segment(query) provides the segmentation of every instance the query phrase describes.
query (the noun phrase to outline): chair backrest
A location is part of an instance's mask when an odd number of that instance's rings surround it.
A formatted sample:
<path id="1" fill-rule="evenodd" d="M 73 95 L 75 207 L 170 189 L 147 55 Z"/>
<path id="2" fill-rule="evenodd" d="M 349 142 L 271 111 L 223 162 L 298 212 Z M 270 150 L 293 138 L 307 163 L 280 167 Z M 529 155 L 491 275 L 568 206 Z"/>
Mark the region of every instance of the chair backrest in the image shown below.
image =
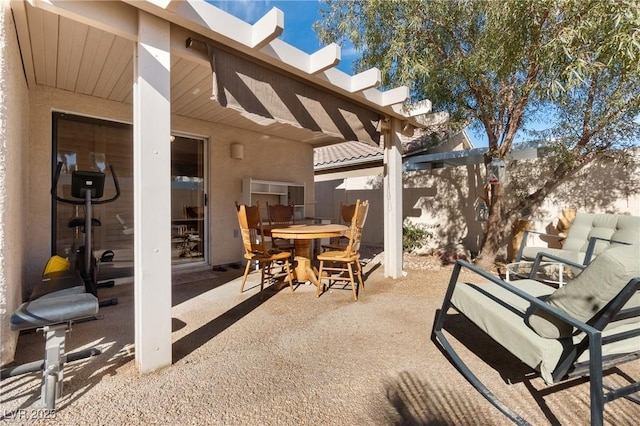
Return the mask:
<path id="1" fill-rule="evenodd" d="M 293 205 L 284 205 L 280 204 L 272 205 L 267 202 L 268 219 L 270 224 L 295 224 L 295 210 Z"/>
<path id="2" fill-rule="evenodd" d="M 238 211 L 238 220 L 240 228 L 243 245 L 247 254 L 252 253 L 268 253 L 264 242 L 263 227 L 261 219 L 259 202 L 257 202 L 255 206 L 249 206 L 242 204 L 236 206 Z"/>
<path id="3" fill-rule="evenodd" d="M 367 217 L 369 206 L 368 200 L 363 201 L 357 200 L 352 218 L 349 232 L 350 238 L 345 254 L 349 256 L 358 252 L 360 248 L 363 228 Z"/>
<path id="4" fill-rule="evenodd" d="M 351 225 L 355 212 L 356 206 L 356 204 L 343 204 L 341 201 L 340 208 L 340 219 L 341 223 L 348 225 Z"/>
<path id="5" fill-rule="evenodd" d="M 600 239 L 596 242 L 593 255 L 598 255 L 611 244 L 608 240 L 631 244 L 637 244 L 640 239 L 640 217 L 614 214 L 605 214 L 577 213 L 569 229 L 567 237 L 563 244 L 563 249 L 581 252 L 587 252 L 591 238 L 596 237 Z"/>

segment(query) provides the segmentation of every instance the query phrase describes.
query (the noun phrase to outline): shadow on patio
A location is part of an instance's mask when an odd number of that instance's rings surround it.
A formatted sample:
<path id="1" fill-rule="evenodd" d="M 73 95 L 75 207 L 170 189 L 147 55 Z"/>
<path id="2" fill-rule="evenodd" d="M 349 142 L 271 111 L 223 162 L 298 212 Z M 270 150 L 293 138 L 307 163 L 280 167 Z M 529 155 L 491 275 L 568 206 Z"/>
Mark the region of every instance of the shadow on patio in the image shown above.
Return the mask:
<path id="1" fill-rule="evenodd" d="M 136 371 L 133 356 L 133 286 L 121 285 L 103 291 L 103 297 L 119 297 L 119 305 L 101 309 L 102 320 L 76 324 L 68 337 L 67 351 L 100 344 L 104 354 L 65 366 L 65 389 L 54 413 L 58 424 L 108 423 L 113 424 L 286 424 L 451 425 L 504 425 L 507 420 L 461 377 L 429 339 L 435 311 L 440 308 L 451 269 L 408 271 L 407 277 L 395 280 L 384 278 L 383 268 L 373 268 L 374 261 L 367 272 L 366 289 L 354 303 L 349 289 L 334 288 L 316 299 L 314 286 L 299 285 L 292 294 L 287 287 L 281 290 L 266 289 L 261 301 L 258 288 L 249 284 L 249 290 L 239 294 L 241 270 L 194 274 L 193 281 L 173 284 L 173 366 L 142 376 Z M 553 393 L 499 348 L 491 347 L 483 336 L 461 318 L 452 322 L 447 332 L 453 335 L 461 353 L 502 400 L 533 424 L 588 424 L 588 383 L 578 382 L 572 387 L 553 388 Z M 0 394 L 5 421 L 17 417 L 38 397 L 41 375 L 35 373 L 3 380 Z M 640 407 L 624 399 L 608 404 L 604 421 L 613 424 L 633 424 L 640 415 Z M 28 362 L 42 357 L 43 340 L 40 333 L 21 335 L 16 362 Z M 624 380 L 624 375 L 640 376 L 640 365 L 632 362 L 610 380 Z M 259 275 L 253 273 L 248 284 L 257 283 Z"/>

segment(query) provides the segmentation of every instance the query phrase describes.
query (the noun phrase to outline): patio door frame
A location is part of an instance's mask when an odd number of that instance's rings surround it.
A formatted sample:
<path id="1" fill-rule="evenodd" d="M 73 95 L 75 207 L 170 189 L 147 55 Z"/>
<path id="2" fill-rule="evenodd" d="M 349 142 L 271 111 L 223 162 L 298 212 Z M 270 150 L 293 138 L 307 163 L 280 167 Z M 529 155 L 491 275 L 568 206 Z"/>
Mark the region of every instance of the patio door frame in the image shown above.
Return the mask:
<path id="1" fill-rule="evenodd" d="M 209 158 L 210 142 L 207 136 L 191 134 L 184 132 L 172 132 L 173 136 L 196 140 L 202 142 L 203 198 L 203 218 L 201 242 L 203 256 L 193 261 L 179 264 L 172 262 L 172 268 L 182 269 L 198 265 L 209 264 L 210 260 L 209 227 L 209 178 L 210 174 L 209 167 Z M 53 110 L 52 115 L 52 124 L 51 145 L 52 149 L 51 172 L 52 179 L 55 174 L 60 146 L 58 139 L 58 131 L 60 124 L 60 120 L 69 120 L 77 122 L 102 126 L 111 126 L 115 128 L 126 128 L 131 134 L 131 158 L 133 158 L 133 124 L 108 118 L 86 116 L 78 113 L 58 111 Z M 51 254 L 67 255 L 69 253 L 58 253 L 59 249 L 57 240 L 59 228 L 58 219 L 58 203 L 52 200 L 51 207 Z M 127 218 L 133 218 L 133 204 L 130 213 Z M 119 223 L 115 229 L 120 232 Z M 135 226 L 132 221 L 127 225 Z M 111 182 L 110 176 L 107 180 Z M 123 182 L 121 178 L 121 187 Z"/>
<path id="2" fill-rule="evenodd" d="M 203 193 L 203 217 L 201 241 L 202 249 L 202 254 L 201 260 L 195 260 L 191 262 L 177 262 L 172 259 L 172 268 L 177 269 L 189 268 L 195 265 L 207 265 L 210 263 L 209 258 L 210 256 L 209 229 L 209 153 L 210 143 L 209 138 L 199 135 L 183 132 L 171 131 L 172 137 L 190 139 L 202 142 L 202 149 L 203 185 L 202 189 Z M 172 209 L 174 200 L 172 198 Z"/>

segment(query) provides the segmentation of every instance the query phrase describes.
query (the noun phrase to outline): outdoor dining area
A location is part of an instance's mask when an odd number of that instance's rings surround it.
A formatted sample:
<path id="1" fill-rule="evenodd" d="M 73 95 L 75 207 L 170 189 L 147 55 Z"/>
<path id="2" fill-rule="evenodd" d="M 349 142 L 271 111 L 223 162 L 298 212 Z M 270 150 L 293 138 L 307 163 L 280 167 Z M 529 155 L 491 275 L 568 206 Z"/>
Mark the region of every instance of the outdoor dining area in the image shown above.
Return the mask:
<path id="1" fill-rule="evenodd" d="M 256 265 L 261 272 L 260 291 L 262 292 L 266 281 L 277 280 L 288 283 L 290 290 L 294 291 L 293 280 L 298 284 L 309 283 L 315 285 L 317 297 L 337 282 L 344 282 L 350 284 L 354 301 L 358 301 L 358 292 L 364 289 L 360 259 L 360 248 L 364 226 L 369 208 L 369 202 L 357 200 L 354 204 L 340 206 L 341 214 L 344 224 L 295 223 L 294 205 L 266 204 L 268 224 L 262 222 L 263 214 L 259 200 L 253 207 L 236 203 L 238 221 L 245 251 L 244 256 L 246 263 L 240 293 L 244 290 L 245 284 L 252 266 Z M 329 239 L 328 243 L 323 245 L 323 253 L 316 253 L 318 244 L 313 241 Z M 274 272 L 274 267 L 280 270 Z"/>

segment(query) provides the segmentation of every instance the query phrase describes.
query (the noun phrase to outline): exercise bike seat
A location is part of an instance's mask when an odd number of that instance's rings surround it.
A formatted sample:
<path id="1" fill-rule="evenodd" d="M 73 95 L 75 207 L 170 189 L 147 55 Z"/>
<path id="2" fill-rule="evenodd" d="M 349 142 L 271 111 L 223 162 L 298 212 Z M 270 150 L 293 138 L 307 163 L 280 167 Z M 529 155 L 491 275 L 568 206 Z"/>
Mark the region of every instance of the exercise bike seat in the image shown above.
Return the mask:
<path id="1" fill-rule="evenodd" d="M 64 323 L 71 321 L 88 318 L 97 315 L 99 306 L 97 298 L 90 293 L 70 294 L 55 296 L 56 293 L 50 293 L 47 297 L 43 297 L 32 301 L 23 303 L 14 313 L 11 317 L 10 324 L 12 330 L 24 330 Z"/>

